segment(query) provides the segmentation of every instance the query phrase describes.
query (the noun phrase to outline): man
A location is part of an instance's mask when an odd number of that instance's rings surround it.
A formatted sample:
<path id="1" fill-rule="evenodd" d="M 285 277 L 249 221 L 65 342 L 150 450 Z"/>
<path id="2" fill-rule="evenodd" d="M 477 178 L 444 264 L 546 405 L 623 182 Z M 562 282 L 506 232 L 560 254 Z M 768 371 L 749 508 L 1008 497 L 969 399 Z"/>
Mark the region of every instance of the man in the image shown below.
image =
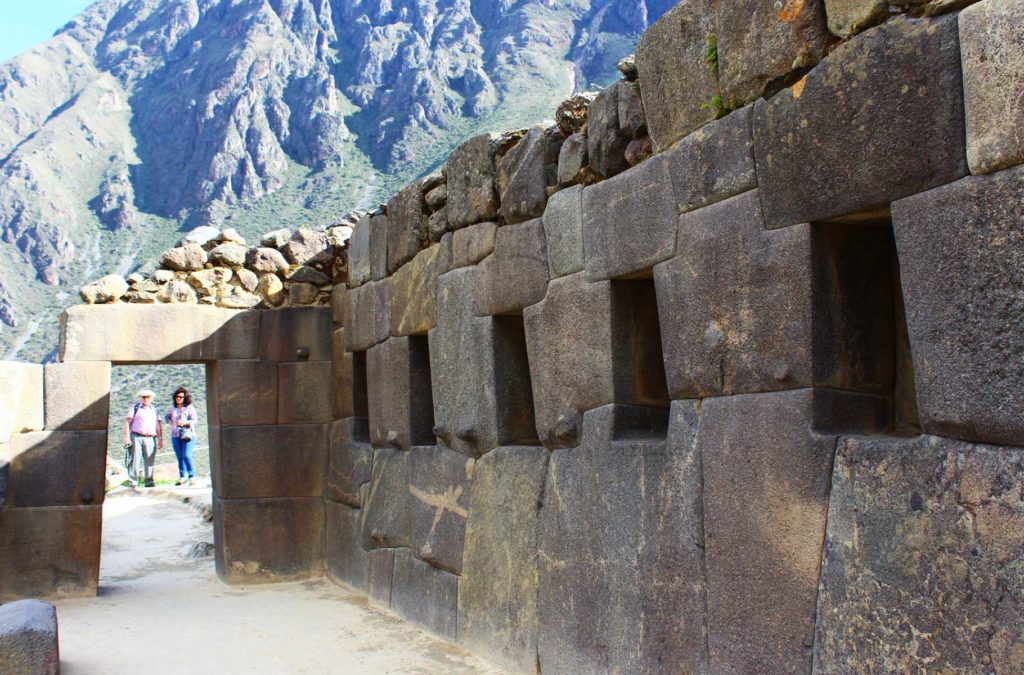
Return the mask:
<path id="1" fill-rule="evenodd" d="M 154 476 L 156 450 L 163 449 L 162 428 L 159 412 L 153 403 L 154 393 L 150 390 L 144 389 L 138 392 L 139 403 L 134 404 L 128 412 L 124 429 L 124 441 L 126 449 L 130 449 L 130 454 L 127 459 L 127 470 L 132 481 L 144 481 L 145 487 L 155 487 Z M 144 468 L 144 474 L 139 470 Z"/>

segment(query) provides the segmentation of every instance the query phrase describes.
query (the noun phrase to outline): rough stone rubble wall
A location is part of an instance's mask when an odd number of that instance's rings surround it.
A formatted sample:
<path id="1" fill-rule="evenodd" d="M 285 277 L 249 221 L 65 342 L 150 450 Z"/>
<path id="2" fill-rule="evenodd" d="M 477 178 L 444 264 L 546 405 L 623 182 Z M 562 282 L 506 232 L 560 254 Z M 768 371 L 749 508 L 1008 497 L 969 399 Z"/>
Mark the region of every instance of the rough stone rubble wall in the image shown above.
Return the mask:
<path id="1" fill-rule="evenodd" d="M 67 373 L 95 362 L 206 361 L 210 380 L 218 572 L 228 582 L 274 581 L 327 572 L 397 613 L 491 657 L 510 671 L 806 672 L 903 671 L 1020 672 L 1024 667 L 1024 326 L 1024 94 L 1024 2 L 1011 0 L 913 5 L 929 18 L 886 17 L 888 6 L 859 2 L 759 2 L 751 4 L 683 2 L 645 33 L 625 77 L 592 100 L 576 99 L 559 111 L 558 126 L 469 139 L 450 156 L 441 175 L 415 182 L 356 225 L 346 255 L 348 286 L 334 286 L 332 307 L 221 314 L 214 308 L 120 304 L 72 309 L 66 318 L 61 366 Z M 28 503 L 3 506 L 3 578 L 26 553 L 11 540 L 14 519 L 35 517 Z M 23 526 L 48 547 L 33 549 L 35 563 L 53 571 L 70 547 L 48 527 Z M 24 471 L 12 442 L 8 503 L 49 474 Z M 73 504 L 38 511 L 99 516 L 76 485 Z M 156 354 L 132 352 L 143 336 L 164 346 Z M 39 383 L 42 373 L 30 365 L 15 375 Z M 13 425 L 19 433 L 42 425 L 38 418 Z"/>

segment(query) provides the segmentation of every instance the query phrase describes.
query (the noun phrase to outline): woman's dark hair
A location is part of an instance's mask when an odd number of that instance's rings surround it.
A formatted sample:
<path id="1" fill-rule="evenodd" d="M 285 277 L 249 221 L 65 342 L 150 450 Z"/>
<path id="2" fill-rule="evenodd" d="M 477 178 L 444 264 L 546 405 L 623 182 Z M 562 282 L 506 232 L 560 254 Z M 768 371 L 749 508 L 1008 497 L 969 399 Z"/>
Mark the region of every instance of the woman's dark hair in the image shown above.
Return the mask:
<path id="1" fill-rule="evenodd" d="M 175 397 L 179 394 L 184 394 L 183 406 L 191 405 L 192 399 L 190 392 L 183 386 L 176 389 L 172 395 L 172 406 L 176 406 Z"/>

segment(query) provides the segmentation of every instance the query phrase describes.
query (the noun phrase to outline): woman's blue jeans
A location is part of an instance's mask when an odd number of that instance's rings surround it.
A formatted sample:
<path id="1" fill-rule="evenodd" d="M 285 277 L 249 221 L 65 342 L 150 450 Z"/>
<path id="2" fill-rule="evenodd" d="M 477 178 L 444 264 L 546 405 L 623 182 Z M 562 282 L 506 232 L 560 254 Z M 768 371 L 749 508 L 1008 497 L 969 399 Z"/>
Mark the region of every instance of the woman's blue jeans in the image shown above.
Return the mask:
<path id="1" fill-rule="evenodd" d="M 196 441 L 194 437 L 187 441 L 172 436 L 172 444 L 178 464 L 179 476 L 183 477 L 187 476 L 191 478 L 195 477 L 195 473 L 193 457 Z"/>

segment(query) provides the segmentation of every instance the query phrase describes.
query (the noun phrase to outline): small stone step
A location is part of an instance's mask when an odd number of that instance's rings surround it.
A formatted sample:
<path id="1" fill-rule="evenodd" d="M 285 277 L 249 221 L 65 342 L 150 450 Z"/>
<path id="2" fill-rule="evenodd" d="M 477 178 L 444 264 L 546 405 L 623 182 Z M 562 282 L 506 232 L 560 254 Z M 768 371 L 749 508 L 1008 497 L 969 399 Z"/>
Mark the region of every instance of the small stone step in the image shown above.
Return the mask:
<path id="1" fill-rule="evenodd" d="M 31 599 L 12 602 L 0 606 L 0 673 L 17 673 L 21 675 L 56 675 L 59 671 L 59 657 L 57 616 L 55 606 L 48 602 Z"/>

